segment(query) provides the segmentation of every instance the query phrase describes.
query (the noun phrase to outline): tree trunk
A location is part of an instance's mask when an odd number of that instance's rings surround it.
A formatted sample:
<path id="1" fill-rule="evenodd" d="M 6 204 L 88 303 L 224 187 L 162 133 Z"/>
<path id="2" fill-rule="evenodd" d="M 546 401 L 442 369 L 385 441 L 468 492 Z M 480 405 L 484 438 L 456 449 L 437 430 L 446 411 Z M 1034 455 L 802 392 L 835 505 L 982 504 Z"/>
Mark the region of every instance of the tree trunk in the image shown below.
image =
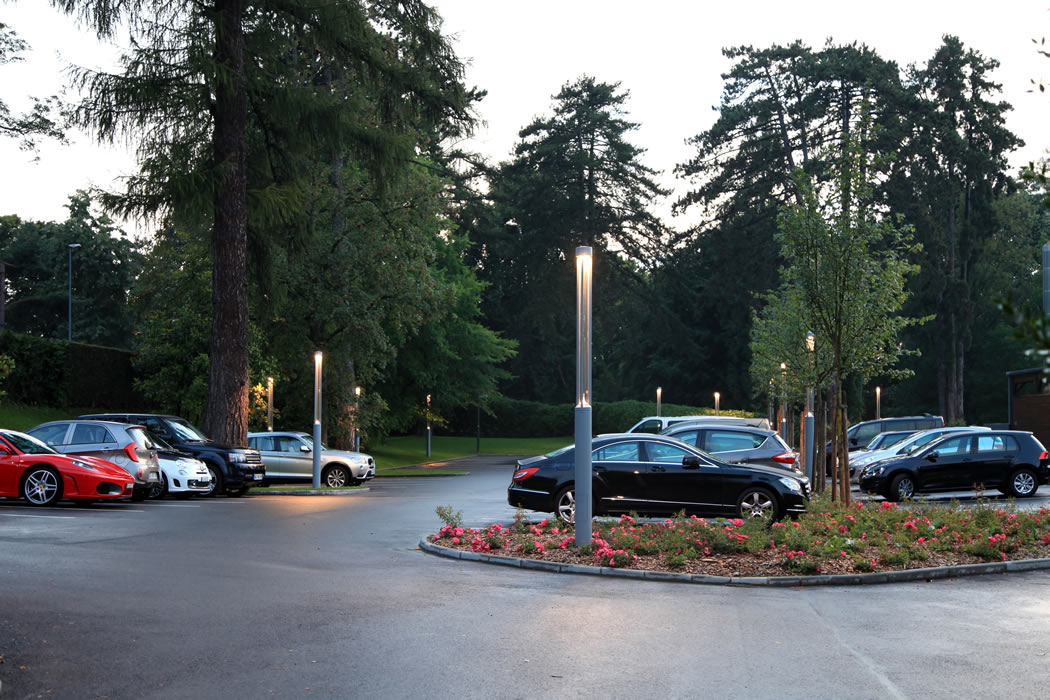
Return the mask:
<path id="1" fill-rule="evenodd" d="M 204 430 L 212 439 L 236 445 L 246 445 L 249 399 L 248 303 L 246 271 L 246 145 L 247 101 L 244 68 L 244 38 L 242 25 L 245 0 L 215 0 L 215 56 L 218 67 L 215 89 L 213 150 L 217 179 L 214 216 L 212 297 L 213 313 L 210 347 L 210 379 L 204 419 Z"/>

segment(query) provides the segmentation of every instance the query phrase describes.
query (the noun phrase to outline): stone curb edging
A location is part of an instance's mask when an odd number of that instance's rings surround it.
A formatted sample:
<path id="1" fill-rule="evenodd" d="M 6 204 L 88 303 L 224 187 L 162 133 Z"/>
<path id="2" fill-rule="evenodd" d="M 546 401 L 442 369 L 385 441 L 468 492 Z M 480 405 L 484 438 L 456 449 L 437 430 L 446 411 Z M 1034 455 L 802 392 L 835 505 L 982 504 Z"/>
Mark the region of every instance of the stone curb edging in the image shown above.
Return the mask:
<path id="1" fill-rule="evenodd" d="M 371 489 L 366 488 L 338 490 L 315 490 L 311 489 L 293 490 L 286 490 L 267 488 L 251 491 L 251 495 L 272 495 L 305 496 L 334 495 L 341 496 L 367 492 Z"/>
<path id="2" fill-rule="evenodd" d="M 669 582 L 715 585 L 799 587 L 821 585 L 864 585 L 949 578 L 990 574 L 1050 569 L 1050 559 L 1022 560 L 903 570 L 865 574 L 844 574 L 801 576 L 735 577 L 677 573 L 559 563 L 458 550 L 431 543 L 427 539 L 428 535 L 422 535 L 419 546 L 423 551 L 441 557 L 559 573 L 608 576 Z"/>

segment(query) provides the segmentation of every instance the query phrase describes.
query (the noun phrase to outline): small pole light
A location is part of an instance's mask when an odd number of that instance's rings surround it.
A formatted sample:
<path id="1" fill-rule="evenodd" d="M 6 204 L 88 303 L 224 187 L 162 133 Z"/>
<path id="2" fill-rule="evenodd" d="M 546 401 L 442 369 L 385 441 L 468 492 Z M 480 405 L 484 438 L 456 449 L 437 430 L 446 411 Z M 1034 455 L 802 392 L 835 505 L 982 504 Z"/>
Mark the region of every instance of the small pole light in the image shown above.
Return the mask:
<path id="1" fill-rule="evenodd" d="M 274 381 L 273 377 L 267 377 L 267 429 L 271 432 L 273 429 L 273 395 Z"/>
<path id="2" fill-rule="evenodd" d="M 720 392 L 715 391 L 714 394 L 715 408 L 716 412 L 716 416 L 720 416 Z"/>
<path id="3" fill-rule="evenodd" d="M 656 392 L 656 396 L 657 412 L 656 410 L 657 417 L 661 417 L 662 387 L 657 387 Z"/>

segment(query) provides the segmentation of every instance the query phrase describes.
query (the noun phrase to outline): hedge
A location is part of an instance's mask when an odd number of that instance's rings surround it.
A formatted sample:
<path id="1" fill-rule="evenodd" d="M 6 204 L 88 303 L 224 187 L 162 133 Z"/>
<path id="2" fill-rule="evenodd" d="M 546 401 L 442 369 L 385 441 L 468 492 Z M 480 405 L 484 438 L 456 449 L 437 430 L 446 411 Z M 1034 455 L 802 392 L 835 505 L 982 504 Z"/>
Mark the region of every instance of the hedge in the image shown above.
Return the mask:
<path id="1" fill-rule="evenodd" d="M 25 405 L 123 410 L 142 410 L 145 401 L 133 388 L 132 352 L 4 331 L 0 335 L 0 354 L 6 354 L 15 361 L 14 369 L 1 386 L 7 393 L 7 400 Z"/>

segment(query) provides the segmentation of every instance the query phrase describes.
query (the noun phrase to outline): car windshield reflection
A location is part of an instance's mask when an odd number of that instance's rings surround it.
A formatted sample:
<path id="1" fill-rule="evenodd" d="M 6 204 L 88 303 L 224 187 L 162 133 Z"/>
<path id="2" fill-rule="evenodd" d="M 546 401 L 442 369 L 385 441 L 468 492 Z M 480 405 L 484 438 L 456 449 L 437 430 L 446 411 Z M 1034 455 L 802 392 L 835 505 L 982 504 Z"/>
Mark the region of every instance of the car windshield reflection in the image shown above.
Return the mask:
<path id="1" fill-rule="evenodd" d="M 4 431 L 2 436 L 23 453 L 30 454 L 60 454 L 45 443 L 30 435 Z"/>

